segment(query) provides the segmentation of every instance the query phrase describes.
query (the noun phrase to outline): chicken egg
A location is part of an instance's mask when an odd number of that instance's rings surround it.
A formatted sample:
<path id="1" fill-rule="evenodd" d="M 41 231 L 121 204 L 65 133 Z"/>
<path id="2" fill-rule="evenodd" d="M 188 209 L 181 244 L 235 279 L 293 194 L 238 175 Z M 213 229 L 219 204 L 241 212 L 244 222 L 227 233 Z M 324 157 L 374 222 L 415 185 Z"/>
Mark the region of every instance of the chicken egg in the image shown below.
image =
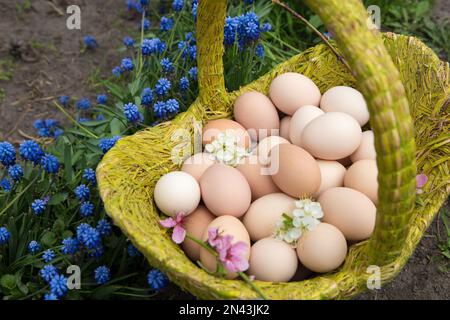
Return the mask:
<path id="1" fill-rule="evenodd" d="M 251 141 L 250 136 L 246 130 L 242 125 L 235 121 L 228 119 L 218 119 L 210 121 L 205 125 L 203 129 L 202 140 L 203 145 L 211 143 L 221 132 L 225 132 L 229 130 L 233 130 L 235 134 L 239 139 L 238 145 L 247 149 L 251 146 Z"/>
<path id="2" fill-rule="evenodd" d="M 371 199 L 376 206 L 378 203 L 378 183 L 377 178 L 378 174 L 377 165 L 375 160 L 361 160 L 354 163 L 347 169 L 344 180 L 344 186 L 350 188 L 354 189 L 361 192 Z"/>
<path id="3" fill-rule="evenodd" d="M 368 159 L 375 160 L 376 158 L 376 153 L 374 143 L 374 136 L 373 131 L 369 130 L 368 131 L 364 131 L 362 134 L 362 139 L 360 145 L 350 157 L 352 162 L 356 162 L 360 160 Z"/>
<path id="4" fill-rule="evenodd" d="M 315 106 L 310 105 L 306 105 L 298 109 L 294 114 L 290 122 L 289 136 L 291 143 L 301 147 L 302 146 L 301 141 L 301 137 L 303 130 L 309 122 L 325 113 L 321 109 Z"/>
<path id="5" fill-rule="evenodd" d="M 197 153 L 185 160 L 182 166 L 181 171 L 188 173 L 194 177 L 198 182 L 200 179 L 203 174 L 209 167 L 215 163 L 214 159 L 211 154 L 205 153 Z"/>
<path id="6" fill-rule="evenodd" d="M 277 136 L 270 136 L 260 141 L 258 145 L 253 152 L 253 154 L 256 154 L 261 165 L 268 165 L 270 162 L 270 153 L 271 149 L 277 145 L 282 144 L 289 144 L 291 143 L 287 140 L 281 137 Z"/>
<path id="7" fill-rule="evenodd" d="M 280 136 L 285 139 L 289 140 L 290 139 L 289 134 L 290 126 L 291 116 L 286 116 L 282 118 L 280 122 Z"/>
<path id="8" fill-rule="evenodd" d="M 335 187 L 340 187 L 344 185 L 344 177 L 346 173 L 346 169 L 343 165 L 336 161 L 324 160 L 317 160 L 320 169 L 321 175 L 321 184 L 318 191 L 315 193 L 314 197 L 317 198 L 322 193 L 330 188 Z"/>
<path id="9" fill-rule="evenodd" d="M 207 227 L 216 217 L 204 206 L 200 205 L 198 208 L 184 219 L 184 227 L 187 233 L 197 239 L 202 239 L 203 234 Z M 199 260 L 200 256 L 200 245 L 190 239 L 186 238 L 182 243 L 182 247 L 185 252 L 191 259 L 195 261 Z"/>

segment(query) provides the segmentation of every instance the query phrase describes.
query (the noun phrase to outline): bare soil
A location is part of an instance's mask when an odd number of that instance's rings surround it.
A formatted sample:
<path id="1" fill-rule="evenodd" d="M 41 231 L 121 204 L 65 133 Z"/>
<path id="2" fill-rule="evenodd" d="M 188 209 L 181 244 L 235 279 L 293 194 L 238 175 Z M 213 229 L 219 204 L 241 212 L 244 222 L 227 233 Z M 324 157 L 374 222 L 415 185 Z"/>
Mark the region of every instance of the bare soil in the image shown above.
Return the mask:
<path id="1" fill-rule="evenodd" d="M 83 0 L 73 0 L 33 1 L 32 9 L 22 12 L 15 6 L 22 1 L 0 0 L 0 61 L 12 62 L 14 70 L 11 80 L 0 82 L 0 89 L 4 90 L 5 96 L 0 102 L 0 140 L 19 142 L 27 137 L 35 137 L 35 132 L 32 125 L 34 119 L 51 117 L 65 121 L 51 102 L 58 96 L 64 94 L 79 98 L 87 96 L 93 100 L 100 89 L 93 87 L 94 79 L 109 76 L 113 66 L 117 65 L 121 55 L 117 50 L 124 36 L 137 27 L 137 21 L 129 20 L 124 12 L 124 0 L 93 1 Z M 372 291 L 361 295 L 356 299 L 450 299 L 450 274 L 438 270 L 450 262 L 443 259 L 438 248 L 438 233 L 443 234 L 444 225 L 436 220 L 430 227 L 403 271 L 395 279 L 380 290 Z M 81 7 L 82 15 L 81 30 L 67 30 L 66 25 L 66 17 L 65 10 L 68 4 L 76 4 Z M 172 284 L 157 297 L 171 299 L 193 298 L 189 294 L 185 294 Z M 87 34 L 92 34 L 97 40 L 100 46 L 96 51 L 81 52 L 83 37 Z M 439 1 L 436 11 L 442 17 L 444 11 L 448 14 L 450 1 Z"/>

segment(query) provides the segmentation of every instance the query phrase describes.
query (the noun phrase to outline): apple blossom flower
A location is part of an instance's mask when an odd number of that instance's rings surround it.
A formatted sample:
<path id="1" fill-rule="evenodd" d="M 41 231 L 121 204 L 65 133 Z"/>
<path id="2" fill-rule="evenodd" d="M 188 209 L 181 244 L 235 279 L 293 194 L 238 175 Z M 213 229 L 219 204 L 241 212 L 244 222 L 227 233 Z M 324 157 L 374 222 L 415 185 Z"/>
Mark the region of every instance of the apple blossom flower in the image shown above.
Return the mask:
<path id="1" fill-rule="evenodd" d="M 160 223 L 163 227 L 168 228 L 173 228 L 172 239 L 175 243 L 179 244 L 183 242 L 186 236 L 186 230 L 183 225 L 185 214 L 184 212 L 181 212 L 177 214 L 175 218 L 170 217 L 166 219 L 162 220 L 160 220 Z"/>

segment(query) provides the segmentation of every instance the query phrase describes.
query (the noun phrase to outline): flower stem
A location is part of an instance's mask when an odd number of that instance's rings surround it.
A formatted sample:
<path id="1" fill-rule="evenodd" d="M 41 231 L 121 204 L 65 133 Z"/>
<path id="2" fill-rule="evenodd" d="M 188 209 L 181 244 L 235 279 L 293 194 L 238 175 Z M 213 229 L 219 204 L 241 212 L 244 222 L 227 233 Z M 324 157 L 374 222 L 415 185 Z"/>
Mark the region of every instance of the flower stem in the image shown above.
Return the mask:
<path id="1" fill-rule="evenodd" d="M 96 139 L 98 139 L 98 136 L 97 136 L 89 130 L 87 129 L 77 121 L 68 113 L 67 113 L 65 109 L 56 102 L 54 102 L 54 103 L 59 110 L 72 122 L 78 127 L 88 134 L 92 137 Z"/>

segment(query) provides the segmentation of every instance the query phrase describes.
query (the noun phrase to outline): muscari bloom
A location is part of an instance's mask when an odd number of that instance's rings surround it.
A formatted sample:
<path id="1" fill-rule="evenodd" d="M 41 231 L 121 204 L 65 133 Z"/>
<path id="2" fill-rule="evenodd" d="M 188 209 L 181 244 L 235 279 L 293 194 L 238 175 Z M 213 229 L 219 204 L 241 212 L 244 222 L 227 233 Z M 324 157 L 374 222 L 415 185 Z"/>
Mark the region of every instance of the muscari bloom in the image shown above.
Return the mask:
<path id="1" fill-rule="evenodd" d="M 171 88 L 171 82 L 166 78 L 160 78 L 157 82 L 155 86 L 155 91 L 157 95 L 162 96 L 166 95 Z"/>
<path id="2" fill-rule="evenodd" d="M 49 265 L 45 265 L 40 271 L 39 273 L 41 277 L 44 281 L 48 283 L 54 277 L 58 275 L 58 271 L 56 267 L 50 264 Z"/>
<path id="3" fill-rule="evenodd" d="M 89 49 L 94 49 L 98 47 L 98 44 L 94 37 L 90 35 L 86 35 L 84 38 L 84 42 L 85 46 Z"/>
<path id="4" fill-rule="evenodd" d="M 111 149 L 121 137 L 122 136 L 115 136 L 111 138 L 104 138 L 100 139 L 98 146 L 103 151 L 101 152 L 105 153 Z"/>
<path id="5" fill-rule="evenodd" d="M 96 99 L 97 104 L 106 104 L 106 103 L 108 99 L 107 95 L 105 94 L 99 94 Z"/>
<path id="6" fill-rule="evenodd" d="M 70 97 L 66 95 L 63 95 L 59 97 L 59 101 L 62 106 L 68 106 L 68 105 L 70 101 Z"/>
<path id="7" fill-rule="evenodd" d="M 117 66 L 113 68 L 112 71 L 113 75 L 116 77 L 120 77 L 122 73 L 122 68 L 121 70 L 120 66 Z"/>
<path id="8" fill-rule="evenodd" d="M 57 301 L 58 299 L 58 298 L 55 294 L 51 293 L 46 293 L 44 296 L 44 300 L 47 301 Z"/>
<path id="9" fill-rule="evenodd" d="M 68 290 L 67 283 L 67 278 L 62 275 L 55 275 L 50 281 L 50 289 L 51 293 L 58 297 L 62 297 L 66 294 Z"/>
<path id="10" fill-rule="evenodd" d="M 8 173 L 12 180 L 17 182 L 18 181 L 23 177 L 24 173 L 22 166 L 18 164 L 14 164 L 16 165 L 13 165 L 8 168 Z"/>
<path id="11" fill-rule="evenodd" d="M 96 229 L 85 223 L 81 223 L 77 228 L 77 238 L 79 242 L 89 249 L 95 249 L 101 246 L 101 240 L 100 233 Z"/>
<path id="12" fill-rule="evenodd" d="M 57 173 L 59 169 L 59 162 L 57 158 L 53 155 L 49 154 L 45 154 L 41 159 L 40 163 L 41 165 L 47 173 Z"/>
<path id="13" fill-rule="evenodd" d="M 257 57 L 262 58 L 263 58 L 265 53 L 264 47 L 260 42 L 255 48 L 255 53 Z"/>
<path id="14" fill-rule="evenodd" d="M 269 23 L 264 23 L 261 27 L 261 32 L 267 32 L 272 30 L 272 25 Z"/>
<path id="15" fill-rule="evenodd" d="M 131 103 L 127 103 L 129 104 L 125 104 L 123 108 L 124 110 L 124 114 L 128 121 L 134 124 L 137 123 L 141 122 L 143 121 L 143 117 L 138 108 L 135 104 Z"/>
<path id="16" fill-rule="evenodd" d="M 33 162 L 35 164 L 39 164 L 41 159 L 44 155 L 44 153 L 38 143 L 32 140 L 27 140 L 23 142 L 22 142 L 19 147 L 19 153 L 21 157 L 25 160 Z"/>
<path id="17" fill-rule="evenodd" d="M 172 18 L 162 17 L 160 23 L 160 29 L 163 31 L 168 31 L 172 29 L 174 24 L 174 20 Z"/>
<path id="18" fill-rule="evenodd" d="M 130 48 L 134 47 L 135 41 L 134 39 L 128 36 L 127 36 L 123 39 L 123 43 L 126 47 Z"/>
<path id="19" fill-rule="evenodd" d="M 85 184 L 81 184 L 77 186 L 74 191 L 76 196 L 79 200 L 80 201 L 85 201 L 89 200 L 90 196 L 90 191 L 88 187 Z"/>
<path id="20" fill-rule="evenodd" d="M 179 244 L 183 242 L 186 236 L 186 230 L 183 225 L 185 216 L 185 212 L 181 212 L 177 214 L 175 218 L 170 217 L 159 221 L 162 226 L 169 229 L 173 229 L 172 235 L 172 239 L 175 243 Z"/>
<path id="21" fill-rule="evenodd" d="M 95 279 L 96 283 L 100 285 L 104 284 L 109 281 L 111 277 L 110 270 L 107 266 L 103 265 L 95 269 L 94 274 Z"/>
<path id="22" fill-rule="evenodd" d="M 149 4 L 149 0 L 140 0 L 140 4 L 143 6 L 147 6 Z"/>
<path id="23" fill-rule="evenodd" d="M 96 225 L 96 230 L 98 231 L 101 236 L 107 236 L 111 234 L 111 229 L 112 231 L 111 224 L 105 219 L 101 219 L 100 221 L 99 219 L 97 226 Z"/>
<path id="24" fill-rule="evenodd" d="M 156 269 L 154 269 L 149 272 L 147 277 L 148 283 L 153 290 L 158 291 L 162 289 L 167 286 L 169 280 L 168 279 L 166 275 L 160 271 Z"/>
<path id="25" fill-rule="evenodd" d="M 83 172 L 83 178 L 89 183 L 93 185 L 96 185 L 97 181 L 96 180 L 96 176 L 95 171 L 91 168 L 85 168 Z"/>
<path id="26" fill-rule="evenodd" d="M 49 249 L 45 251 L 44 251 L 42 255 L 42 257 L 46 263 L 47 263 L 53 260 L 56 256 L 55 252 L 53 250 Z"/>
<path id="27" fill-rule="evenodd" d="M 88 217 L 93 215 L 94 209 L 94 205 L 91 203 L 87 201 L 82 203 L 81 202 L 80 209 L 80 215 L 83 217 Z"/>
<path id="28" fill-rule="evenodd" d="M 121 67 L 122 69 L 126 71 L 132 71 L 134 68 L 133 60 L 131 58 L 127 57 L 123 59 L 122 58 Z"/>
<path id="29" fill-rule="evenodd" d="M 80 98 L 76 103 L 76 107 L 80 110 L 87 110 L 91 108 L 91 102 L 86 98 Z"/>
<path id="30" fill-rule="evenodd" d="M 0 142 L 0 163 L 4 165 L 5 166 L 9 166 L 15 164 L 16 158 L 16 152 L 12 144 L 8 142 L 4 141 L 5 142 Z"/>
<path id="31" fill-rule="evenodd" d="M 131 243 L 127 246 L 127 252 L 130 257 L 136 257 L 140 256 L 140 253 L 135 246 Z"/>
<path id="32" fill-rule="evenodd" d="M 141 48 L 143 56 L 144 55 L 150 55 L 154 53 L 163 53 L 167 45 L 158 38 L 153 38 L 151 39 L 144 39 Z"/>
<path id="33" fill-rule="evenodd" d="M 195 22 L 197 18 L 197 12 L 198 4 L 197 0 L 193 0 L 195 1 L 192 1 L 192 6 L 191 13 L 194 19 Z"/>
<path id="34" fill-rule="evenodd" d="M 32 202 L 31 207 L 35 215 L 39 215 L 42 214 L 46 207 L 48 200 L 48 198 L 44 198 L 46 199 L 36 199 Z"/>
<path id="35" fill-rule="evenodd" d="M 34 128 L 38 131 L 38 135 L 41 137 L 53 137 L 55 138 L 59 136 L 62 130 L 58 128 L 58 124 L 57 120 L 53 119 L 47 119 L 43 120 L 41 119 L 37 119 L 33 124 Z"/>
<path id="36" fill-rule="evenodd" d="M 154 104 L 153 109 L 154 109 L 154 113 L 158 118 L 163 119 L 164 119 L 172 115 L 177 113 L 179 110 L 179 105 L 177 100 L 173 99 L 170 99 L 165 102 L 159 101 L 158 102 Z"/>
<path id="37" fill-rule="evenodd" d="M 172 3 L 172 7 L 175 12 L 178 12 L 182 10 L 184 5 L 184 0 L 174 0 Z"/>
<path id="38" fill-rule="evenodd" d="M 0 180 L 0 187 L 6 192 L 7 192 L 11 191 L 12 187 L 10 180 L 6 178 L 4 178 Z"/>
<path id="39" fill-rule="evenodd" d="M 169 58 L 163 58 L 160 62 L 160 64 L 164 72 L 172 72 L 174 69 L 173 64 Z"/>
<path id="40" fill-rule="evenodd" d="M 28 251 L 33 254 L 34 254 L 40 251 L 41 250 L 41 246 L 37 241 L 33 240 L 29 242 L 28 247 Z"/>
<path id="41" fill-rule="evenodd" d="M 198 75 L 198 71 L 197 67 L 192 67 L 188 72 L 189 76 L 195 81 L 197 81 Z"/>
<path id="42" fill-rule="evenodd" d="M 189 87 L 189 79 L 186 77 L 182 77 L 181 79 L 180 77 L 179 87 L 181 91 L 186 91 Z"/>
<path id="43" fill-rule="evenodd" d="M 99 245 L 91 249 L 90 254 L 89 252 L 89 257 L 98 259 L 102 257 L 104 253 L 104 249 L 102 245 L 100 243 Z"/>
<path id="44" fill-rule="evenodd" d="M 151 24 L 150 20 L 146 19 L 144 19 L 143 26 L 144 31 L 148 31 L 150 29 L 151 25 Z"/>
<path id="45" fill-rule="evenodd" d="M 238 19 L 235 17 L 228 17 L 225 19 L 224 34 L 224 44 L 227 45 L 231 45 L 235 42 L 238 23 Z"/>
<path id="46" fill-rule="evenodd" d="M 153 92 L 150 87 L 149 89 L 148 87 L 146 88 L 144 88 L 141 95 L 141 101 L 142 105 L 147 106 L 151 105 L 153 101 Z"/>
<path id="47" fill-rule="evenodd" d="M 0 245 L 4 245 L 5 244 L 9 241 L 10 237 L 10 233 L 6 227 L 0 227 Z"/>
<path id="48" fill-rule="evenodd" d="M 68 238 L 63 239 L 62 243 L 62 247 L 61 249 L 62 253 L 68 255 L 72 255 L 76 253 L 79 249 L 79 243 L 77 239 L 72 237 L 68 237 Z"/>

